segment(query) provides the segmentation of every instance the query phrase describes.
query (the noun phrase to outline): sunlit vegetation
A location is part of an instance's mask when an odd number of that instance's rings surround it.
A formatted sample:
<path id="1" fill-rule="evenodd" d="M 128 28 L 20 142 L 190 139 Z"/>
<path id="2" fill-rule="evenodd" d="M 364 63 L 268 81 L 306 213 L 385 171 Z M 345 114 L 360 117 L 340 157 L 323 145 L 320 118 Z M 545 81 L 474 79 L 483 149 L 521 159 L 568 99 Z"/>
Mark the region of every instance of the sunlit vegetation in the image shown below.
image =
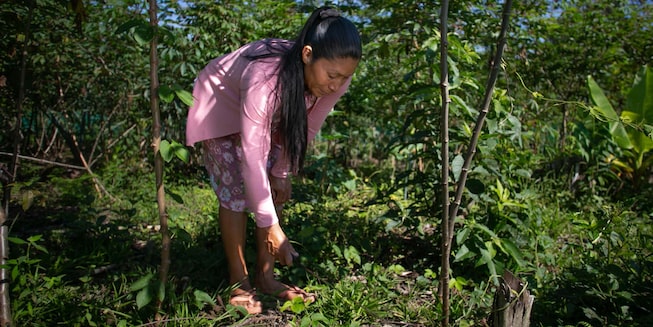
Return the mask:
<path id="1" fill-rule="evenodd" d="M 159 72 L 163 138 L 169 146 L 165 155 L 166 202 L 172 240 L 170 273 L 165 284 L 158 281 L 161 239 L 155 194 L 149 103 L 149 41 L 154 31 L 147 28 L 147 1 L 6 1 L 0 3 L 0 122 L 0 162 L 4 181 L 16 146 L 21 156 L 8 202 L 9 256 L 5 265 L 15 326 L 153 326 L 157 315 L 166 326 L 288 325 L 295 326 L 438 326 L 443 310 L 438 293 L 441 257 L 441 198 L 439 42 L 439 3 L 415 1 L 333 1 L 360 28 L 364 39 L 364 55 L 348 94 L 340 101 L 311 148 L 304 172 L 294 178 L 293 199 L 286 207 L 283 223 L 301 256 L 296 266 L 278 268 L 279 277 L 318 294 L 316 303 L 286 302 L 264 297 L 266 312 L 257 316 L 243 316 L 241 309 L 228 305 L 229 288 L 217 219 L 217 203 L 202 166 L 199 148 L 177 153 L 183 141 L 188 92 L 198 71 L 212 58 L 253 40 L 266 37 L 292 38 L 317 1 L 160 1 Z M 507 269 L 522 279 L 535 297 L 531 320 L 533 326 L 651 326 L 653 320 L 653 84 L 651 31 L 653 7 L 650 1 L 522 1 L 515 3 L 501 72 L 473 162 L 457 220 L 451 263 L 451 325 L 486 326 L 499 277 Z M 501 13 L 499 2 L 477 0 L 450 3 L 449 61 L 451 182 L 460 177 L 463 157 L 480 108 Z"/>

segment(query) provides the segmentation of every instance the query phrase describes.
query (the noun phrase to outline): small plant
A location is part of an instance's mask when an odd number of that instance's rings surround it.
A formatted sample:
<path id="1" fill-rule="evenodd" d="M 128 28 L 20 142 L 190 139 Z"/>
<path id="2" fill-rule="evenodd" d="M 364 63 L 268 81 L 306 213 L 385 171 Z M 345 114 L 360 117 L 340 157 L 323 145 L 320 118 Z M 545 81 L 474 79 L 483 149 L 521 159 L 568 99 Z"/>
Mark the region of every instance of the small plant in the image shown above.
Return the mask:
<path id="1" fill-rule="evenodd" d="M 36 257 L 37 252 L 48 253 L 47 249 L 39 244 L 42 239 L 42 235 L 29 236 L 26 240 L 14 237 L 9 237 L 8 241 L 21 249 L 22 254 L 16 258 L 7 260 L 4 268 L 8 269 L 10 273 L 12 289 L 13 293 L 18 295 L 16 300 L 12 308 L 14 312 L 12 315 L 17 322 L 23 319 L 28 321 L 35 318 L 37 319 L 41 313 L 35 303 L 38 301 L 33 291 L 39 288 L 51 289 L 61 287 L 61 276 L 54 278 L 41 278 L 41 274 L 46 270 L 41 264 L 42 260 Z"/>

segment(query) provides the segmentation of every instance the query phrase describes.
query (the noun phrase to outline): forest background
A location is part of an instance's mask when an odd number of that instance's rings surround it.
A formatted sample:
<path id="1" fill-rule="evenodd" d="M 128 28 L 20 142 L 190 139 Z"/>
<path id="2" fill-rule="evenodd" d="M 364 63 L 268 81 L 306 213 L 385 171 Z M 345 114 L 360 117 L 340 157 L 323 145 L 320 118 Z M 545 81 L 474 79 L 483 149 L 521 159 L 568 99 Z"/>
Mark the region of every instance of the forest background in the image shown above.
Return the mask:
<path id="1" fill-rule="evenodd" d="M 10 252 L 4 268 L 15 326 L 147 326 L 157 318 L 171 326 L 248 325 L 345 325 L 436 326 L 444 311 L 437 295 L 441 256 L 441 117 L 439 3 L 424 1 L 338 1 L 330 2 L 358 25 L 364 41 L 364 56 L 348 93 L 338 104 L 310 150 L 305 171 L 294 179 L 294 200 L 285 208 L 284 227 L 302 256 L 296 267 L 277 269 L 281 277 L 319 294 L 316 304 L 278 303 L 268 298 L 266 315 L 241 318 L 238 309 L 225 304 L 229 291 L 217 224 L 217 203 L 202 166 L 199 148 L 183 148 L 185 119 L 194 78 L 207 61 L 256 39 L 270 37 L 293 38 L 307 16 L 322 1 L 159 1 L 158 53 L 166 204 L 172 238 L 170 274 L 165 284 L 157 284 L 161 240 L 153 164 L 149 43 L 155 32 L 148 27 L 147 1 L 7 0 L 0 2 L 0 121 L 0 156 Z M 535 298 L 531 320 L 535 326 L 650 326 L 653 322 L 653 179 L 653 73 L 647 65 L 653 61 L 653 1 L 529 1 L 514 2 L 500 73 L 457 216 L 450 276 L 452 323 L 457 326 L 486 326 L 499 276 L 507 269 L 519 276 Z M 448 25 L 451 179 L 457 182 L 485 89 L 500 26 L 502 2 L 475 0 L 450 3 Z M 20 156 L 15 170 L 9 169 L 17 149 Z"/>

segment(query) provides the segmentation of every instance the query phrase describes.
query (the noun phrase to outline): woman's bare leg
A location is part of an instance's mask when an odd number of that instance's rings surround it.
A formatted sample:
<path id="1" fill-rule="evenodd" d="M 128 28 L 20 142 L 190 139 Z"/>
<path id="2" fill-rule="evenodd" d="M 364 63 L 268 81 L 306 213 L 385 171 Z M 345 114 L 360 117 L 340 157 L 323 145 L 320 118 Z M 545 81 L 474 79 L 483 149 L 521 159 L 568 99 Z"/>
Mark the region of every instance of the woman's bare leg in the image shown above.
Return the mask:
<path id="1" fill-rule="evenodd" d="M 244 256 L 244 250 L 246 242 L 246 229 L 247 221 L 245 213 L 233 211 L 220 206 L 219 211 L 219 222 L 223 245 L 224 250 L 227 258 L 229 275 L 231 285 L 239 283 L 241 288 L 248 290 L 252 288 L 248 280 L 248 273 Z"/>
<path id="2" fill-rule="evenodd" d="M 262 304 L 255 298 L 255 294 L 249 280 L 244 254 L 244 250 L 246 243 L 246 234 L 247 218 L 245 213 L 233 211 L 220 206 L 219 211 L 219 222 L 223 243 L 224 250 L 227 257 L 230 285 L 237 285 L 237 287 L 232 293 L 230 304 L 244 306 L 251 315 L 262 312 Z"/>

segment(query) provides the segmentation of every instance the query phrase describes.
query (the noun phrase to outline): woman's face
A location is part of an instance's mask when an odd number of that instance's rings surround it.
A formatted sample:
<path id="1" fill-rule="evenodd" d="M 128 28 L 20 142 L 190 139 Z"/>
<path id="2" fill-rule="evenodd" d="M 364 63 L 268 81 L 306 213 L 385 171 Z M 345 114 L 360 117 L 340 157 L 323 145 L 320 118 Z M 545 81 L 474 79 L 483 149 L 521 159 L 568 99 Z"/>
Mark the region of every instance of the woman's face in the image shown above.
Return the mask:
<path id="1" fill-rule="evenodd" d="M 348 57 L 331 59 L 322 58 L 315 60 L 312 57 L 312 48 L 309 46 L 304 46 L 302 53 L 302 59 L 304 63 L 304 74 L 306 90 L 310 92 L 313 96 L 320 97 L 333 93 L 339 89 L 353 74 L 358 64 L 359 60 Z"/>

